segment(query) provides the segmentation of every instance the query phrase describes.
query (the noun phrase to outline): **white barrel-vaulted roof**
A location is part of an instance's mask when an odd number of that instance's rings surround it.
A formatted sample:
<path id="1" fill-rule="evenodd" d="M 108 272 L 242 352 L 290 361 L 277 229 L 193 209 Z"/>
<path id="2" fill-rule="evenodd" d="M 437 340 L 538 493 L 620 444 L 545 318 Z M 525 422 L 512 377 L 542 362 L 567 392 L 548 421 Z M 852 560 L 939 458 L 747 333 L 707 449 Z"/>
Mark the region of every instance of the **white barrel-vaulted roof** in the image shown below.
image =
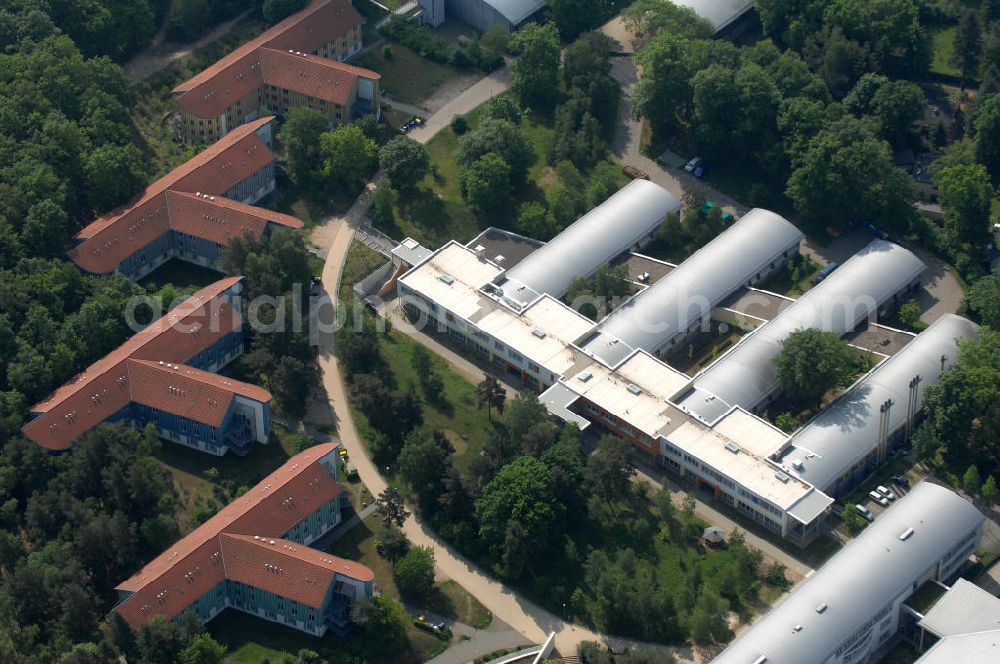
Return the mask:
<path id="1" fill-rule="evenodd" d="M 753 332 L 695 378 L 692 390 L 682 396 L 678 405 L 711 423 L 735 405 L 751 410 L 778 388 L 778 379 L 774 361 L 785 339 L 794 331 L 806 328 L 813 328 L 844 335 L 867 318 L 895 294 L 918 278 L 926 266 L 911 252 L 895 244 L 882 240 L 874 240 L 776 317 Z"/>
<path id="2" fill-rule="evenodd" d="M 921 405 L 926 388 L 936 383 L 943 369 L 954 364 L 958 351 L 957 339 L 970 338 L 977 336 L 978 326 L 959 316 L 948 314 L 937 321 L 895 355 L 888 359 L 814 418 L 795 434 L 784 460 L 791 473 L 835 497 L 843 491 L 834 486 L 839 478 L 875 448 L 878 443 L 881 418 L 880 407 L 890 398 L 894 403 L 889 412 L 889 433 L 904 425 L 907 414 L 911 379 L 920 375 L 917 392 L 917 410 Z"/>
<path id="3" fill-rule="evenodd" d="M 667 213 L 679 210 L 682 204 L 672 193 L 649 181 L 638 179 L 628 184 L 527 257 L 506 273 L 506 281 L 500 284 L 505 300 L 519 310 L 543 294 L 561 297 L 575 278 L 590 276 L 602 265 L 648 236 L 658 228 Z"/>
<path id="4" fill-rule="evenodd" d="M 638 348 L 654 353 L 672 337 L 687 330 L 692 323 L 707 317 L 715 306 L 762 271 L 769 270 L 772 263 L 785 260 L 784 253 L 795 254 L 803 233 L 779 215 L 763 209 L 753 209 L 728 229 L 696 252 L 654 285 L 624 304 L 600 323 L 595 334 L 581 343 L 583 348 L 609 366 L 614 366 Z"/>
<path id="5" fill-rule="evenodd" d="M 985 519 L 972 504 L 944 487 L 923 482 L 895 504 L 776 607 L 714 659 L 712 664 L 825 664 L 842 644 L 861 629 L 885 605 L 895 600 L 957 544 L 970 536 Z M 870 624 L 875 639 L 879 636 L 879 621 Z"/>

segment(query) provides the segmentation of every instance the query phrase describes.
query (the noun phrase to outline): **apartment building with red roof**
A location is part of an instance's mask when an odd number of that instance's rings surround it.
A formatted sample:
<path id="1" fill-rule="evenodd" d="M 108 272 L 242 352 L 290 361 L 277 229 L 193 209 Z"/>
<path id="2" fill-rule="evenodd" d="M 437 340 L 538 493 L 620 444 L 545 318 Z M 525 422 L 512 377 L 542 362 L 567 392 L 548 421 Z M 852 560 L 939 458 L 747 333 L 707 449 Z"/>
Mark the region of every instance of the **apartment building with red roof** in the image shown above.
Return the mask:
<path id="1" fill-rule="evenodd" d="M 254 443 L 267 443 L 270 429 L 270 394 L 262 388 L 213 373 L 243 352 L 243 321 L 240 310 L 241 277 L 229 277 L 205 287 L 68 382 L 43 401 L 31 407 L 31 419 L 21 428 L 26 437 L 53 453 L 70 449 L 75 438 L 103 422 L 119 422 L 139 430 L 152 423 L 161 438 L 220 456 L 230 451 L 244 455 Z"/>
<path id="2" fill-rule="evenodd" d="M 348 0 L 314 0 L 309 5 L 233 51 L 195 76 L 173 89 L 179 110 L 178 134 L 186 143 L 213 142 L 242 124 L 266 114 L 284 115 L 290 108 L 306 106 L 322 112 L 332 127 L 362 116 L 380 114 L 380 76 L 375 72 L 342 62 L 360 51 L 362 17 Z"/>
<path id="3" fill-rule="evenodd" d="M 343 635 L 349 627 L 352 604 L 359 598 L 372 598 L 374 575 L 366 566 L 336 557 L 307 546 L 341 523 L 341 507 L 346 497 L 337 481 L 339 465 L 336 442 L 311 447 L 288 460 L 284 465 L 118 586 L 120 600 L 115 610 L 135 629 L 158 615 L 173 621 L 189 609 L 204 623 L 226 608 L 233 608 L 316 635 L 322 635 L 330 630 Z"/>
<path id="4" fill-rule="evenodd" d="M 94 221 L 75 235 L 76 245 L 68 255 L 82 270 L 97 274 L 119 272 L 137 281 L 172 257 L 219 270 L 222 250 L 231 238 L 249 234 L 258 239 L 278 227 L 300 229 L 303 223 L 294 217 L 251 205 L 272 193 L 275 187 L 275 155 L 270 149 L 273 115 L 243 125 L 152 184 L 137 198 L 125 206 Z"/>

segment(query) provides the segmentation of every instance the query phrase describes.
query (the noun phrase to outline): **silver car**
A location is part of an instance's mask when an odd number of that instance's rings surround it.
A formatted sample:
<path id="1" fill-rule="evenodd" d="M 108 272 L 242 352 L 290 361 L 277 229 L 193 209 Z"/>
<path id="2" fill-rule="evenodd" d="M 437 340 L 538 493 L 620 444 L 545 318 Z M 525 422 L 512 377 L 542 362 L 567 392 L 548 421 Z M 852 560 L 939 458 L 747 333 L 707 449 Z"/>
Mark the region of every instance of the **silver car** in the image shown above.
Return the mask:
<path id="1" fill-rule="evenodd" d="M 885 497 L 890 501 L 892 501 L 896 499 L 894 492 L 884 486 L 880 485 L 876 488 L 878 493 Z"/>
<path id="2" fill-rule="evenodd" d="M 888 506 L 889 502 L 887 498 L 876 491 L 872 490 L 868 494 L 871 499 L 875 502 L 884 507 Z"/>
<path id="3" fill-rule="evenodd" d="M 684 170 L 689 173 L 694 171 L 703 163 L 703 159 L 700 157 L 693 158 L 684 165 Z"/>

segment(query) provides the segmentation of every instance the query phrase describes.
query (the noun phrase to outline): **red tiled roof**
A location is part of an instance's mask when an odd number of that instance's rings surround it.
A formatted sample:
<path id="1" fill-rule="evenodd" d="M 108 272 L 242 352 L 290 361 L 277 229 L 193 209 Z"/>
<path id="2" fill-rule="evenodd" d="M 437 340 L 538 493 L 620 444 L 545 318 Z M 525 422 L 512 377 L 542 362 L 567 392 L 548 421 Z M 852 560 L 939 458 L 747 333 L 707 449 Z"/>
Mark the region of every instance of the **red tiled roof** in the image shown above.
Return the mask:
<path id="1" fill-rule="evenodd" d="M 134 335 L 118 348 L 93 364 L 30 410 L 41 414 L 21 428 L 27 437 L 43 447 L 54 450 L 68 449 L 74 438 L 105 420 L 126 405 L 130 397 L 126 362 L 129 358 L 184 362 L 242 325 L 241 314 L 218 296 L 239 282 L 242 277 L 229 277 L 203 288 L 165 315 Z"/>
<path id="2" fill-rule="evenodd" d="M 303 228 L 303 223 L 295 217 L 220 197 L 198 196 L 194 193 L 169 191 L 166 195 L 169 212 L 170 226 L 173 230 L 211 241 L 224 246 L 233 237 L 241 236 L 249 232 L 259 239 L 269 222 L 296 229 Z"/>
<path id="3" fill-rule="evenodd" d="M 376 73 L 327 59 L 310 55 L 305 56 L 269 48 L 263 48 L 259 50 L 261 66 L 267 83 L 276 87 L 293 91 L 314 98 L 345 106 L 349 100 L 359 75 L 366 75 L 370 78 L 379 78 Z"/>
<path id="4" fill-rule="evenodd" d="M 170 189 L 220 195 L 236 184 L 246 179 L 274 160 L 275 156 L 255 132 L 273 119 L 271 115 L 239 126 L 215 143 L 207 147 L 186 162 L 148 186 L 142 195 L 115 211 L 96 220 L 73 236 L 81 241 L 90 238 L 118 221 L 121 216 L 144 204 L 150 199 Z"/>
<path id="5" fill-rule="evenodd" d="M 134 206 L 114 216 L 97 220 L 78 233 L 76 238 L 86 240 L 67 254 L 81 269 L 97 274 L 113 272 L 122 261 L 172 229 L 222 245 L 226 244 L 231 237 L 251 232 L 259 239 L 268 222 L 301 229 L 302 223 L 294 217 L 223 198 L 219 195 L 272 161 L 275 156 L 252 130 L 243 127 L 259 127 L 269 119 L 265 118 L 241 127 L 149 187 L 146 194 Z M 215 149 L 234 134 L 243 135 L 222 149 Z M 198 158 L 212 150 L 205 160 Z"/>
<path id="6" fill-rule="evenodd" d="M 337 449 L 337 443 L 327 443 L 307 449 L 288 460 L 284 465 L 149 563 L 138 573 L 118 586 L 116 590 L 134 593 L 115 609 L 135 628 L 158 613 L 171 620 L 225 578 L 232 578 L 311 606 L 319 606 L 314 597 L 320 586 L 305 582 L 305 578 L 331 579 L 330 573 L 338 573 L 362 581 L 372 581 L 372 571 L 363 565 L 342 560 L 279 538 L 322 505 L 339 496 L 342 489 L 317 462 Z M 267 577 L 264 563 L 276 565 L 287 571 L 279 581 Z M 268 538 L 267 545 L 253 543 L 255 535 Z M 214 558 L 225 564 L 218 573 Z"/>
<path id="7" fill-rule="evenodd" d="M 126 363 L 128 371 L 128 381 L 132 401 L 216 427 L 221 425 L 234 396 L 242 396 L 264 403 L 271 401 L 271 394 L 262 388 L 188 366 L 160 361 L 128 359 Z"/>
<path id="8" fill-rule="evenodd" d="M 260 49 L 269 48 L 285 52 L 289 50 L 308 53 L 340 38 L 362 22 L 362 18 L 348 0 L 316 0 L 304 9 L 280 22 L 251 41 L 247 42 L 195 76 L 174 88 L 172 92 L 178 96 L 178 104 L 194 116 L 206 118 L 220 116 L 229 106 L 266 82 L 278 85 L 267 78 L 266 67 L 262 78 L 260 63 L 262 58 Z M 369 76 L 375 73 L 360 69 Z"/>
<path id="9" fill-rule="evenodd" d="M 330 585 L 338 574 L 365 582 L 373 580 L 374 576 L 371 570 L 363 565 L 327 555 L 322 552 L 282 539 L 222 533 L 221 540 L 227 578 L 284 597 L 294 597 L 298 602 L 314 608 L 320 608 Z"/>

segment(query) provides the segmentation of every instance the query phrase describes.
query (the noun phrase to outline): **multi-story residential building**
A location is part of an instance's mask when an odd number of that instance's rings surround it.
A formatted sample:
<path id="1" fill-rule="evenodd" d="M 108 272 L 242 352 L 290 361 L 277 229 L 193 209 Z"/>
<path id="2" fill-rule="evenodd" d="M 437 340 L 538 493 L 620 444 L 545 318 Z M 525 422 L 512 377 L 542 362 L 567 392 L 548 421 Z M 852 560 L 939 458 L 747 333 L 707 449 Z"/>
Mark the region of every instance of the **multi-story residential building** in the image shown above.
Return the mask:
<path id="1" fill-rule="evenodd" d="M 254 442 L 267 443 L 270 429 L 269 393 L 261 388 L 213 373 L 243 352 L 243 326 L 239 298 L 241 277 L 230 277 L 207 286 L 138 333 L 31 409 L 31 418 L 22 429 L 25 435 L 42 447 L 55 452 L 69 449 L 77 436 L 103 422 L 118 422 L 140 429 L 152 422 L 159 436 L 167 440 L 219 456 L 229 451 L 245 455 Z"/>
<path id="2" fill-rule="evenodd" d="M 307 547 L 339 524 L 346 496 L 338 483 L 338 444 L 328 443 L 311 447 L 288 460 L 284 465 L 118 586 L 119 602 L 115 610 L 135 629 L 157 616 L 174 621 L 187 610 L 205 623 L 229 607 L 318 636 L 330 631 L 342 635 L 349 629 L 352 604 L 360 598 L 372 599 L 374 576 L 368 567 Z"/>
<path id="3" fill-rule="evenodd" d="M 348 65 L 342 62 L 360 51 L 362 18 L 348 0 L 314 0 L 306 8 L 290 16 L 232 52 L 173 90 L 179 109 L 179 134 L 185 142 L 194 143 L 215 141 L 242 124 L 267 114 L 282 114 L 295 107 L 308 106 L 323 113 L 332 127 L 362 116 L 380 114 L 380 76 L 373 71 Z"/>
<path id="4" fill-rule="evenodd" d="M 271 139 L 273 117 L 265 117 L 242 126 L 147 187 L 140 197 L 123 208 L 94 221 L 75 235 L 76 245 L 68 255 L 84 271 L 99 274 L 119 272 L 136 281 L 173 257 L 218 270 L 222 250 L 231 238 L 250 234 L 259 239 L 276 227 L 301 228 L 303 224 L 296 218 L 252 205 L 275 190 L 275 156 L 268 146 Z"/>
<path id="5" fill-rule="evenodd" d="M 985 518 L 972 504 L 946 488 L 923 481 L 901 499 L 785 599 L 714 659 L 713 664 L 866 664 L 877 661 L 887 651 L 904 620 L 907 611 L 900 609 L 916 590 L 928 581 L 947 582 L 957 575 L 979 544 Z M 947 661 L 975 661 L 960 658 Z"/>
<path id="6" fill-rule="evenodd" d="M 796 302 L 752 288 L 793 258 L 802 234 L 785 220 L 765 210 L 753 210 L 679 266 L 658 265 L 663 274 L 655 284 L 635 283 L 642 290 L 596 325 L 557 299 L 573 277 L 591 275 L 596 267 L 650 233 L 674 202 L 644 189 L 657 186 L 644 181 L 639 189 L 632 184 L 541 248 L 530 251 L 508 269 L 502 255 L 489 258 L 483 245 L 450 243 L 431 253 L 408 239 L 397 248 L 411 268 L 396 281 L 400 297 L 411 318 L 430 325 L 490 361 L 501 375 L 512 375 L 542 392 L 539 398 L 551 413 L 586 430 L 605 431 L 631 442 L 636 450 L 713 494 L 716 499 L 790 541 L 803 546 L 819 535 L 834 499 L 825 493 L 831 483 L 810 481 L 820 468 L 860 465 L 869 470 L 873 443 L 866 423 L 863 434 L 846 427 L 826 427 L 822 444 L 839 453 L 803 454 L 807 461 L 799 461 L 787 434 L 753 414 L 777 389 L 772 360 L 786 334 L 803 327 L 817 327 L 848 336 L 910 292 L 925 266 L 904 248 L 878 239 Z M 941 372 L 925 366 L 928 356 L 954 358 L 957 337 L 968 336 L 976 326 L 957 317 L 948 317 L 919 336 L 878 328 L 879 337 L 890 333 L 904 350 L 868 375 L 842 401 L 853 404 L 857 395 L 884 394 L 872 386 L 892 383 L 887 389 L 899 391 L 900 376 L 921 373 L 925 388 Z M 704 328 L 710 318 L 752 330 L 734 348 L 693 378 L 662 361 L 675 341 Z M 899 408 L 888 432 L 910 429 L 919 413 L 919 400 Z M 764 300 L 770 320 L 727 307 L 745 300 Z M 803 439 L 813 440 L 814 424 L 802 431 Z M 853 472 L 851 481 L 859 481 L 866 472 Z"/>

